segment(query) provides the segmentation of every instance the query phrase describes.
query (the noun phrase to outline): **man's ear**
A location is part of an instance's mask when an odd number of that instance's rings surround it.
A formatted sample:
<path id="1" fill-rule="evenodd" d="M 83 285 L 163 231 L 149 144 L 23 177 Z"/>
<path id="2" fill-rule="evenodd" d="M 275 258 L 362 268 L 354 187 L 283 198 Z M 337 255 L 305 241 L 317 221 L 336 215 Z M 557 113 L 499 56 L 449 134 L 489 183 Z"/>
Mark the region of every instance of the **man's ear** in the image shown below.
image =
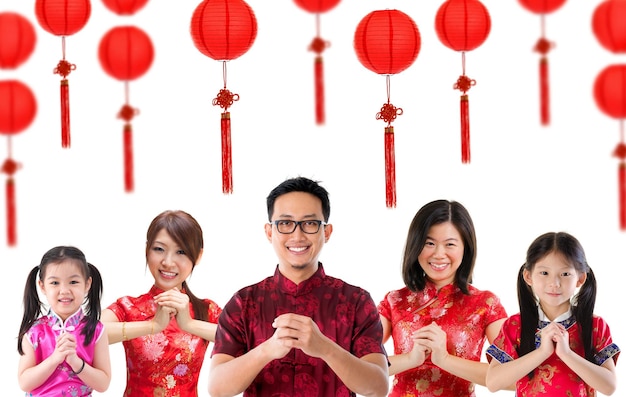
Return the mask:
<path id="1" fill-rule="evenodd" d="M 267 223 L 264 225 L 266 237 L 270 243 L 272 240 L 272 236 L 273 228 L 271 223 Z"/>

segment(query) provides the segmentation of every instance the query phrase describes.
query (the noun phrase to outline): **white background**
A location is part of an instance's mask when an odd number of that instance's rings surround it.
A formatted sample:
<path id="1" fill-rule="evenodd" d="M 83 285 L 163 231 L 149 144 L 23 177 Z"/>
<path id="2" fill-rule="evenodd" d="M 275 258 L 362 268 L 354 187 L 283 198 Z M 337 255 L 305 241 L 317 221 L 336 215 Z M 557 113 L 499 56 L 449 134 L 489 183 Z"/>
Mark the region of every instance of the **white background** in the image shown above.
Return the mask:
<path id="1" fill-rule="evenodd" d="M 39 106 L 35 122 L 13 140 L 13 156 L 23 167 L 16 173 L 18 245 L 6 246 L 4 194 L 0 195 L 0 262 L 4 270 L 5 311 L 0 343 L 9 363 L 17 363 L 16 338 L 22 314 L 21 302 L 25 277 L 50 247 L 67 244 L 79 246 L 104 276 L 103 308 L 122 295 L 136 296 L 149 290 L 152 278 L 145 268 L 144 246 L 146 229 L 154 216 L 166 209 L 184 209 L 196 217 L 204 229 L 205 255 L 188 282 L 194 293 L 224 305 L 233 292 L 272 273 L 277 260 L 262 231 L 266 216 L 265 197 L 274 186 L 286 178 L 300 175 L 319 180 L 331 193 L 333 234 L 321 257 L 328 273 L 368 289 L 378 302 L 387 290 L 402 288 L 401 257 L 408 226 L 417 209 L 431 200 L 443 198 L 461 201 L 473 215 L 478 237 L 478 255 L 473 285 L 498 293 L 510 315 L 517 311 L 515 278 L 531 240 L 547 231 L 567 231 L 580 238 L 599 283 L 596 312 L 610 323 L 615 343 L 625 345 L 626 322 L 617 309 L 626 266 L 626 233 L 619 230 L 617 198 L 617 160 L 611 154 L 619 139 L 619 122 L 599 112 L 592 95 L 593 80 L 605 66 L 626 60 L 602 48 L 591 32 L 591 16 L 599 0 L 571 1 L 546 17 L 547 38 L 556 44 L 549 55 L 552 123 L 540 126 L 538 95 L 538 54 L 531 49 L 540 35 L 540 17 L 522 8 L 516 1 L 484 0 L 492 19 L 491 33 L 483 45 L 467 54 L 466 74 L 478 82 L 469 92 L 472 164 L 460 163 L 459 92 L 451 87 L 461 73 L 461 54 L 441 45 L 434 30 L 435 13 L 442 1 L 344 1 L 321 17 L 321 36 L 332 44 L 324 54 L 327 121 L 322 127 L 315 124 L 313 98 L 313 54 L 307 47 L 315 35 L 315 17 L 288 0 L 248 0 L 259 22 L 257 40 L 246 54 L 228 63 L 228 88 L 241 97 L 230 109 L 232 122 L 234 194 L 221 193 L 220 107 L 210 105 L 222 85 L 222 64 L 201 54 L 193 45 L 188 26 L 198 1 L 151 1 L 134 16 L 122 17 L 111 12 L 99 1 L 93 1 L 91 19 L 81 31 L 67 38 L 66 58 L 77 67 L 69 76 L 72 148 L 60 148 L 59 76 L 52 72 L 61 57 L 61 38 L 42 30 L 35 20 L 33 1 L 2 0 L 0 11 L 17 11 L 31 20 L 37 31 L 36 50 L 26 63 L 14 70 L 0 70 L 0 79 L 19 79 L 34 90 Z M 393 122 L 396 135 L 397 209 L 385 208 L 383 122 L 374 117 L 386 100 L 385 78 L 360 65 L 353 48 L 353 36 L 358 22 L 372 10 L 398 8 L 414 19 L 422 35 L 422 49 L 412 66 L 391 78 L 391 102 L 405 112 Z M 135 25 L 151 36 L 157 54 L 147 74 L 130 83 L 130 103 L 141 111 L 133 121 L 135 153 L 135 192 L 124 193 L 122 151 L 122 120 L 115 117 L 124 102 L 124 84 L 103 73 L 96 54 L 100 38 L 113 26 Z M 112 345 L 113 379 L 107 395 L 122 395 L 125 383 L 125 363 L 121 344 Z M 3 394 L 19 395 L 15 373 L 3 372 Z M 618 396 L 626 394 L 624 365 L 618 365 Z M 207 395 L 207 364 L 200 376 L 200 395 Z M 491 394 L 479 386 L 478 396 Z M 0 152 L 7 154 L 3 137 Z"/>

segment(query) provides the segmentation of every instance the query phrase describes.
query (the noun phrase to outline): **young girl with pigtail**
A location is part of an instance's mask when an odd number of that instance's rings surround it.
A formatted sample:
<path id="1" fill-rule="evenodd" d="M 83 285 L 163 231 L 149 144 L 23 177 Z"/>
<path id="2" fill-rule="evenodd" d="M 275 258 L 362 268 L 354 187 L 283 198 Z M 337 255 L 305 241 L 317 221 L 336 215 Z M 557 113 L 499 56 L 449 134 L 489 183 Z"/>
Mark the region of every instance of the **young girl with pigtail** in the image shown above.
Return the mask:
<path id="1" fill-rule="evenodd" d="M 503 325 L 499 335 L 487 351 L 490 362 L 486 380 L 488 389 L 493 392 L 515 385 L 517 397 L 552 396 L 596 396 L 596 391 L 609 396 L 616 390 L 616 378 L 615 365 L 621 349 L 613 342 L 608 324 L 600 317 L 594 314 L 594 309 L 597 289 L 595 276 L 588 264 L 581 243 L 573 236 L 564 232 L 550 232 L 537 237 L 528 249 L 526 261 L 519 270 L 517 285 L 520 312 L 508 318 Z"/>
<path id="2" fill-rule="evenodd" d="M 28 396 L 91 396 L 92 390 L 102 393 L 108 389 L 111 379 L 111 372 L 108 340 L 103 324 L 100 320 L 100 303 L 102 292 L 102 278 L 96 267 L 86 261 L 85 255 L 79 249 L 69 246 L 57 246 L 45 253 L 39 265 L 30 270 L 25 287 L 23 301 L 24 313 L 19 333 L 17 346 L 20 357 L 18 368 L 18 383 Z M 40 299 L 38 289 L 46 297 L 48 310 Z"/>

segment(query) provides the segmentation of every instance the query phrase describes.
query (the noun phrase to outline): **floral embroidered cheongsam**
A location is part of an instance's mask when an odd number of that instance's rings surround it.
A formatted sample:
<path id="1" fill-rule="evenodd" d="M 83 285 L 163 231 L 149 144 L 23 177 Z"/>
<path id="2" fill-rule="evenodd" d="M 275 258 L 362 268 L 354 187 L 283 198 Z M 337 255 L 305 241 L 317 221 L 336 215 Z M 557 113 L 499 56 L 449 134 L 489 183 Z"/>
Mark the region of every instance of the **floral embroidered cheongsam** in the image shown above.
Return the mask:
<path id="1" fill-rule="evenodd" d="M 52 311 L 36 320 L 26 335 L 35 352 L 36 365 L 40 363 L 54 352 L 57 338 L 61 333 L 68 332 L 72 333 L 76 339 L 76 354 L 89 365 L 93 365 L 94 355 L 96 343 L 103 333 L 103 324 L 99 322 L 96 327 L 93 340 L 88 346 L 84 345 L 85 337 L 81 333 L 87 323 L 81 321 L 84 317 L 84 312 L 81 308 L 64 322 Z M 43 384 L 25 395 L 31 397 L 59 397 L 63 396 L 72 397 L 80 397 L 91 396 L 92 389 L 83 382 L 73 371 L 70 365 L 65 361 L 58 365 L 50 377 Z"/>
<path id="2" fill-rule="evenodd" d="M 516 397 L 557 396 L 586 397 L 596 396 L 595 390 L 590 387 L 559 358 L 555 352 L 534 371 L 531 380 L 527 375 L 516 382 Z M 521 325 L 519 312 L 507 319 L 494 343 L 487 349 L 488 359 L 495 359 L 501 363 L 509 362 L 519 357 L 517 352 L 520 342 Z M 601 365 L 607 359 L 617 360 L 620 350 L 613 342 L 608 324 L 600 317 L 594 315 L 592 336 L 594 346 L 597 352 L 594 358 L 597 365 Z M 569 312 L 555 320 L 562 324 L 568 332 L 571 350 L 584 357 L 584 349 L 581 339 L 581 329 L 573 316 Z M 536 349 L 540 346 L 541 341 L 539 332 L 551 322 L 542 320 L 540 315 L 540 321 L 535 336 Z"/>
<path id="3" fill-rule="evenodd" d="M 486 329 L 493 322 L 507 317 L 505 309 L 496 295 L 488 291 L 481 291 L 468 284 L 469 295 L 464 294 L 455 284 L 446 285 L 438 291 L 433 283 L 427 282 L 423 291 L 413 292 L 406 287 L 388 292 L 378 306 L 379 314 L 390 321 L 395 355 L 409 353 L 413 347 L 412 334 L 420 328 L 435 322 L 444 330 L 447 336 L 447 349 L 450 354 L 469 360 L 480 361 L 486 337 Z M 475 396 L 473 383 L 453 375 L 434 365 L 428 356 L 422 366 L 396 374 L 392 383 L 391 397 L 471 397 Z"/>
<path id="4" fill-rule="evenodd" d="M 123 342 L 126 355 L 127 367 L 127 385 L 124 393 L 124 397 L 193 397 L 198 396 L 197 388 L 199 375 L 209 341 L 180 329 L 177 324 L 176 319 L 172 318 L 167 327 L 161 332 L 136 338 Z M 137 297 L 122 297 L 112 304 L 108 308 L 114 312 L 120 322 L 141 321 L 153 319 L 157 308 L 154 297 L 164 291 L 153 286 L 148 293 Z M 217 323 L 221 309 L 213 300 L 205 299 L 208 304 L 208 322 Z M 190 312 L 193 318 L 193 311 L 190 304 Z"/>

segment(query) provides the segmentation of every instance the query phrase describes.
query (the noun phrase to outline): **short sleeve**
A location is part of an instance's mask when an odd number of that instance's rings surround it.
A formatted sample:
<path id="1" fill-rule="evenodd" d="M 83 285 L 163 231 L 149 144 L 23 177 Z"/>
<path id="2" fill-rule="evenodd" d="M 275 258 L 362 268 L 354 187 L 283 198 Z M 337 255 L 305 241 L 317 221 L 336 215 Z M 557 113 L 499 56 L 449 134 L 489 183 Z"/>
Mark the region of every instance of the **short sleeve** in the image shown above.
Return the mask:
<path id="1" fill-rule="evenodd" d="M 108 306 L 107 309 L 111 310 L 116 316 L 118 319 L 118 321 L 126 321 L 126 310 L 124 309 L 124 305 L 120 302 L 125 298 L 121 298 L 116 301 Z"/>
<path id="2" fill-rule="evenodd" d="M 619 347 L 613 342 L 609 326 L 600 316 L 594 316 L 593 320 L 594 340 L 594 345 L 597 353 L 594 357 L 596 364 L 601 365 L 609 358 L 613 358 L 614 362 L 617 363 L 617 359 L 620 353 Z"/>
<path id="3" fill-rule="evenodd" d="M 485 304 L 487 309 L 487 313 L 485 313 L 485 318 L 486 326 L 494 322 L 508 317 L 505 309 L 497 295 L 489 291 L 485 291 Z"/>
<path id="4" fill-rule="evenodd" d="M 218 304 L 213 301 L 209 299 L 204 299 L 204 301 L 208 306 L 208 322 L 213 323 L 217 323 L 219 319 L 219 317 L 222 311 L 222 309 Z"/>
<path id="5" fill-rule="evenodd" d="M 353 354 L 359 358 L 371 353 L 377 353 L 386 354 L 385 350 L 382 343 L 383 333 L 382 323 L 375 303 L 367 291 L 361 290 L 362 291 L 356 306 L 356 324 L 353 348 Z"/>
<path id="6" fill-rule="evenodd" d="M 246 345 L 245 336 L 242 331 L 245 327 L 243 323 L 244 319 L 242 315 L 243 309 L 243 300 L 240 294 L 236 294 L 227 302 L 218 318 L 218 325 L 214 345 L 211 356 L 218 354 L 227 354 L 236 357 L 245 354 Z"/>
<path id="7" fill-rule="evenodd" d="M 389 320 L 391 320 L 392 316 L 391 311 L 391 306 L 388 300 L 389 292 L 387 292 L 384 297 L 382 301 L 378 304 L 377 308 L 379 315 L 380 315 Z"/>
<path id="8" fill-rule="evenodd" d="M 509 318 L 504 322 L 500 331 L 493 343 L 488 347 L 486 352 L 488 361 L 495 359 L 501 363 L 512 361 L 518 357 L 517 352 L 517 348 L 519 345 L 519 338 L 518 333 L 520 329 L 519 315 L 516 315 Z"/>

